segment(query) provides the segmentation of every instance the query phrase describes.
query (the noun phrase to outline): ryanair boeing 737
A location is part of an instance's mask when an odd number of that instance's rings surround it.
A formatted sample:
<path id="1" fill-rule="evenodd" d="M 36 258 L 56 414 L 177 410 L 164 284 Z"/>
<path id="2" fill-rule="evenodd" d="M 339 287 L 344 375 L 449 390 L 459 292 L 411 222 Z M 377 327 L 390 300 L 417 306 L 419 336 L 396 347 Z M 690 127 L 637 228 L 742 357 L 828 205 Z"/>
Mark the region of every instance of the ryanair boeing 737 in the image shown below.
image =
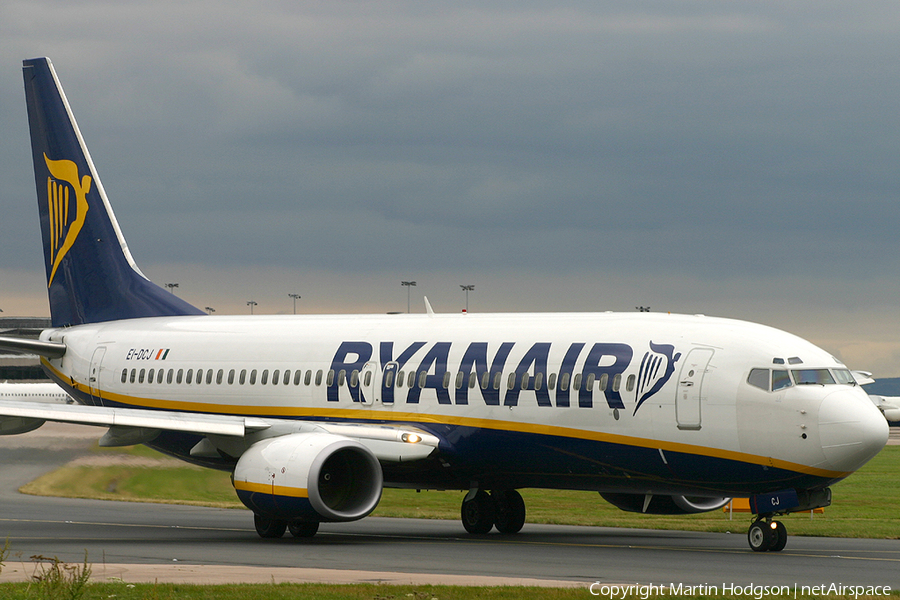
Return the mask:
<path id="1" fill-rule="evenodd" d="M 143 444 L 187 461 L 230 472 L 239 499 L 252 511 L 261 537 L 314 536 L 321 521 L 350 521 L 366 517 L 378 504 L 383 486 L 466 491 L 461 508 L 462 525 L 473 534 L 518 532 L 527 518 L 519 488 L 593 490 L 622 510 L 654 514 L 693 513 L 718 509 L 732 497 L 749 497 L 756 517 L 747 534 L 753 551 L 782 550 L 788 537 L 776 515 L 825 506 L 831 502 L 830 486 L 853 473 L 881 450 L 889 435 L 886 421 L 841 362 L 827 352 L 793 335 L 757 324 L 717 318 L 648 313 L 287 316 L 210 316 L 150 282 L 135 264 L 49 59 L 24 60 L 24 77 L 52 324 L 37 340 L 0 339 L 0 347 L 39 354 L 47 374 L 78 402 L 73 404 L 0 401 L 0 433 L 26 432 L 47 420 L 108 427 L 100 442 L 104 446 Z"/>

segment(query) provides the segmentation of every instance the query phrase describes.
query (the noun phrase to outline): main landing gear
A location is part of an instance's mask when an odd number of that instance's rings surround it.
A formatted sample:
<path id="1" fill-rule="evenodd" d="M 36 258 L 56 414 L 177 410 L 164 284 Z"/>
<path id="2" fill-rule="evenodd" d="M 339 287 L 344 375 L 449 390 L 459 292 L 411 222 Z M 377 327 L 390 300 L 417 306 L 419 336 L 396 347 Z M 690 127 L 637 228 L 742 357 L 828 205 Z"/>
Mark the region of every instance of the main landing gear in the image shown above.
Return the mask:
<path id="1" fill-rule="evenodd" d="M 315 536 L 319 527 L 319 522 L 315 521 L 288 521 L 267 517 L 254 513 L 254 525 L 259 536 L 263 538 L 281 538 L 288 529 L 293 537 L 301 538 L 309 538 Z"/>
<path id="2" fill-rule="evenodd" d="M 781 522 L 773 520 L 771 514 L 766 515 L 760 515 L 751 525 L 748 531 L 748 542 L 752 550 L 758 552 L 773 551 L 775 552 L 780 551 L 785 547 L 787 540 L 787 532 L 785 527 Z"/>
<path id="3" fill-rule="evenodd" d="M 526 513 L 525 504 L 520 494 L 515 490 L 495 490 L 489 494 L 483 490 L 470 491 L 462 502 L 461 511 L 461 520 L 463 525 L 468 532 L 474 534 L 485 534 L 495 527 L 501 534 L 513 534 L 519 532 L 524 525 Z"/>

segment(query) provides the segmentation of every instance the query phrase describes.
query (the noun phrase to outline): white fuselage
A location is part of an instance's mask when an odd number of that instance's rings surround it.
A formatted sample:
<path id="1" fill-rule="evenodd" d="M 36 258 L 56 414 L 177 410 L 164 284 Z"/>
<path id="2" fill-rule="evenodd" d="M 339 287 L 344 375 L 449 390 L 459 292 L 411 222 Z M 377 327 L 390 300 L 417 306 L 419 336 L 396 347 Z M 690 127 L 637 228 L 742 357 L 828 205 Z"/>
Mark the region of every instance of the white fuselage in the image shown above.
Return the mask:
<path id="1" fill-rule="evenodd" d="M 322 420 L 408 423 L 436 433 L 469 462 L 486 447 L 474 432 L 502 432 L 560 440 L 607 443 L 618 449 L 652 449 L 677 479 L 697 480 L 698 462 L 678 473 L 667 454 L 737 462 L 754 469 L 777 468 L 823 480 L 841 479 L 866 461 L 887 430 L 882 417 L 856 384 L 795 385 L 773 392 L 747 384 L 751 369 L 792 368 L 846 369 L 828 353 L 795 336 L 757 324 L 699 316 L 600 313 L 596 314 L 507 314 L 244 317 L 199 316 L 135 319 L 48 331 L 43 339 L 65 343 L 69 349 L 63 359 L 44 361 L 51 373 L 85 403 L 213 413 Z M 586 461 L 619 460 L 600 449 Z M 842 414 L 840 432 L 835 434 L 834 413 Z M 711 473 L 703 485 L 714 487 L 719 477 Z M 577 451 L 554 442 L 559 453 Z"/>

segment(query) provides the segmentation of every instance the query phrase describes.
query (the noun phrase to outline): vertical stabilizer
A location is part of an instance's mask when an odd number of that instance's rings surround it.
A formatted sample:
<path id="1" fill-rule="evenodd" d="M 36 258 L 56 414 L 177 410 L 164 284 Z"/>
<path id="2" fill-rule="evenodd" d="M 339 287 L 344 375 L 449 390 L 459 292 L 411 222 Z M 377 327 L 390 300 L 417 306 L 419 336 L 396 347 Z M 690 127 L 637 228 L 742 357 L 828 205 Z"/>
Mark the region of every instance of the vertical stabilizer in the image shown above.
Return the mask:
<path id="1" fill-rule="evenodd" d="M 150 282 L 138 269 L 128 249 L 50 60 L 46 58 L 24 60 L 23 68 L 35 177 L 42 234 L 52 323 L 55 327 L 140 317 L 203 314 L 200 310 Z"/>

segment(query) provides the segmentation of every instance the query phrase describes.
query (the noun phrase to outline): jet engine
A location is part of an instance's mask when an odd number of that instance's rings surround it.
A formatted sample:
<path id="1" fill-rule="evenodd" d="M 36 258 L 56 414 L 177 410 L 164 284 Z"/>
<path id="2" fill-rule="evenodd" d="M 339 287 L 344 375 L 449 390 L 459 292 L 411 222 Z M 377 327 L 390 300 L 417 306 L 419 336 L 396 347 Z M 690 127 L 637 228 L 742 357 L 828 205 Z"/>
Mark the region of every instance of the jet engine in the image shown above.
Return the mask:
<path id="1" fill-rule="evenodd" d="M 650 514 L 692 514 L 716 510 L 724 506 L 729 502 L 731 498 L 716 498 L 685 496 L 678 495 L 674 496 L 662 495 L 621 493 L 600 493 L 601 497 L 623 511 Z"/>
<path id="2" fill-rule="evenodd" d="M 234 469 L 233 484 L 241 501 L 256 514 L 264 517 L 289 521 L 350 521 L 363 518 L 373 511 L 381 498 L 383 479 L 381 466 L 372 452 L 360 443 L 347 437 L 326 433 L 313 432 L 292 434 L 263 440 L 254 444 L 242 454 Z"/>

